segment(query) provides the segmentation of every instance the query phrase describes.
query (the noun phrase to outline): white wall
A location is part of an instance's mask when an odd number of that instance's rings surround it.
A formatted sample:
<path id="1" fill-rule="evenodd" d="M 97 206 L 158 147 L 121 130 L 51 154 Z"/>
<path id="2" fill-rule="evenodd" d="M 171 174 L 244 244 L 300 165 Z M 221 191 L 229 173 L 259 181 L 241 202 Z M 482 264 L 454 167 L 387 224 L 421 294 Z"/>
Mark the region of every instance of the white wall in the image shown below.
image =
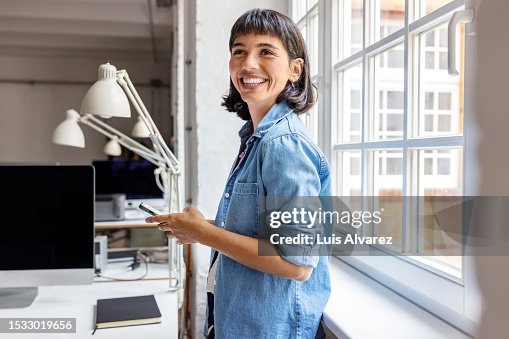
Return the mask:
<path id="1" fill-rule="evenodd" d="M 491 204 L 479 210 L 481 218 L 477 219 L 478 231 L 492 241 L 491 246 L 477 249 L 477 254 L 474 258 L 477 269 L 477 279 L 483 295 L 483 311 L 480 328 L 476 338 L 498 338 L 507 337 L 509 330 L 509 291 L 508 287 L 509 273 L 509 257 L 507 252 L 509 248 L 508 208 L 509 184 L 507 173 L 509 166 L 509 154 L 507 148 L 509 144 L 509 110 L 507 102 L 507 96 L 509 92 L 509 45 L 506 38 L 509 34 L 506 16 L 509 11 L 509 2 L 505 0 L 477 0 L 479 7 L 476 16 L 477 67 L 476 72 L 475 118 L 481 135 L 477 154 L 480 174 L 479 195 L 488 196 L 505 196 L 503 203 Z"/>
<path id="2" fill-rule="evenodd" d="M 213 219 L 230 169 L 240 145 L 238 131 L 243 123 L 235 114 L 227 112 L 220 104 L 229 87 L 229 74 L 228 67 L 229 55 L 228 44 L 231 27 L 237 18 L 250 8 L 271 8 L 284 13 L 288 13 L 288 0 L 253 0 L 247 1 L 227 0 L 223 1 L 199 0 L 187 1 L 187 11 L 184 15 L 188 20 L 185 24 L 188 44 L 185 59 L 191 62 L 187 67 L 187 76 L 190 81 L 185 88 L 187 96 L 185 102 L 186 126 L 191 127 L 187 134 L 186 152 L 190 152 L 186 162 L 186 180 L 187 184 L 186 197 L 203 212 L 206 217 Z M 209 261 L 210 250 L 204 246 L 194 245 L 192 257 L 193 280 L 191 286 L 192 336 L 199 339 L 203 326 L 206 301 L 205 285 Z"/>
<path id="3" fill-rule="evenodd" d="M 0 162 L 32 162 L 74 164 L 89 164 L 92 159 L 102 159 L 106 157 L 102 152 L 106 139 L 86 126 L 82 126 L 85 135 L 86 149 L 80 149 L 51 144 L 51 136 L 54 129 L 65 117 L 65 110 L 72 108 L 79 110 L 81 100 L 89 87 L 97 78 L 97 69 L 100 64 L 108 61 L 120 68 L 126 69 L 149 110 L 153 108 L 152 112 L 167 141 L 170 133 L 169 96 L 169 88 L 155 90 L 147 86 L 151 79 L 159 79 L 168 84 L 168 64 L 154 64 L 150 59 L 142 60 L 125 58 L 112 60 L 105 57 L 92 58 L 66 57 L 55 55 L 3 54 L 0 50 L 0 115 Z M 123 131 L 129 133 L 135 121 L 136 112 L 132 109 L 132 119 L 112 119 L 107 122 Z"/>

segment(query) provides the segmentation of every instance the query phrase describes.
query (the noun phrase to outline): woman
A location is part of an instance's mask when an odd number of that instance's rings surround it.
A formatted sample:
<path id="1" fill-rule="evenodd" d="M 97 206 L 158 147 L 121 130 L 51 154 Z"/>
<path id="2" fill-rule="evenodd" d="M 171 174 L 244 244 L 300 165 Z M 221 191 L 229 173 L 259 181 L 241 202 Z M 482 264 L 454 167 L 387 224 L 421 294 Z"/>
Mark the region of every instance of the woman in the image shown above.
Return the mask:
<path id="1" fill-rule="evenodd" d="M 304 41 L 297 26 L 287 17 L 275 11 L 255 9 L 244 13 L 233 26 L 229 43 L 230 55 L 230 90 L 223 103 L 227 109 L 247 121 L 240 131 L 241 145 L 240 151 L 231 171 L 214 222 L 208 222 L 196 208 L 188 207 L 181 213 L 146 218 L 148 222 L 161 222 L 160 228 L 182 243 L 199 242 L 212 248 L 209 282 L 215 298 L 209 298 L 209 321 L 205 328 L 206 336 L 213 337 L 214 331 L 217 338 L 316 338 L 323 310 L 330 295 L 328 257 L 285 255 L 275 244 L 270 247 L 276 255 L 260 256 L 258 250 L 258 216 L 260 197 L 297 196 L 330 196 L 329 166 L 323 154 L 311 140 L 306 129 L 298 115 L 307 112 L 315 102 L 315 92 L 310 78 L 309 61 Z"/>

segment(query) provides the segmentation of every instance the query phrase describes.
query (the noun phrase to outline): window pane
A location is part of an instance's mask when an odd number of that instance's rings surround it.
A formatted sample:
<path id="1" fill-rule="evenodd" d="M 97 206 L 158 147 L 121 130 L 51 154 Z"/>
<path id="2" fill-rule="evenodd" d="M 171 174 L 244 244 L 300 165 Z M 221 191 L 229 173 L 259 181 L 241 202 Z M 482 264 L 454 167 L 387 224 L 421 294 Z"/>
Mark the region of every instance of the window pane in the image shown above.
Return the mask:
<path id="1" fill-rule="evenodd" d="M 450 132 L 451 128 L 451 119 L 450 115 L 438 115 L 438 132 Z"/>
<path id="2" fill-rule="evenodd" d="M 317 3 L 318 3 L 318 0 L 307 0 L 308 8 L 309 9 Z"/>
<path id="3" fill-rule="evenodd" d="M 449 206 L 452 196 L 462 196 L 462 149 L 423 150 L 417 151 L 418 157 L 424 166 L 419 167 L 418 183 L 419 189 L 418 196 L 435 197 L 434 199 L 420 199 L 418 208 L 420 217 L 418 221 L 418 252 L 429 255 L 423 258 L 429 266 L 434 266 L 438 264 L 447 265 L 454 270 L 461 272 L 461 234 L 461 209 L 454 209 Z"/>
<path id="4" fill-rule="evenodd" d="M 387 114 L 387 126 L 386 124 L 387 131 L 399 131 L 403 130 L 403 118 L 401 114 Z"/>
<path id="5" fill-rule="evenodd" d="M 404 66 L 404 55 L 403 50 L 392 50 L 388 52 L 388 67 L 395 68 L 403 68 Z"/>
<path id="6" fill-rule="evenodd" d="M 393 150 L 389 151 L 374 151 L 372 152 L 375 158 L 374 164 L 377 164 L 375 173 L 379 174 L 374 179 L 374 195 L 391 196 L 397 196 L 401 195 L 403 166 L 403 154 L 401 150 L 396 151 Z"/>
<path id="7" fill-rule="evenodd" d="M 392 139 L 403 138 L 404 91 L 404 75 L 403 68 L 399 69 L 384 67 L 380 67 L 379 59 L 383 57 L 387 58 L 390 52 L 398 51 L 404 47 L 400 44 L 389 50 L 375 56 L 370 65 L 374 67 L 373 78 L 374 86 L 370 86 L 375 92 L 370 95 L 370 102 L 372 117 L 369 124 L 370 136 L 372 140 Z"/>
<path id="8" fill-rule="evenodd" d="M 361 124 L 360 121 L 361 117 L 359 113 L 351 113 L 351 118 L 350 127 L 351 131 L 358 131 L 360 135 Z"/>
<path id="9" fill-rule="evenodd" d="M 417 38 L 416 46 L 419 46 L 419 67 L 420 69 L 418 77 L 419 99 L 419 111 L 418 126 L 413 135 L 416 136 L 428 136 L 457 135 L 462 133 L 463 107 L 461 103 L 463 90 L 463 76 L 452 76 L 447 73 L 447 47 L 442 47 L 442 36 L 447 33 L 447 23 L 437 27 L 430 31 L 420 34 Z M 438 37 L 440 35 L 440 45 L 437 38 L 434 46 L 427 46 L 431 35 Z M 440 64 L 430 63 L 431 58 L 433 60 L 439 60 Z M 458 72 L 463 73 L 463 68 L 459 67 Z M 463 41 L 458 44 L 463 46 Z M 460 54 L 464 53 L 463 47 Z"/>
<path id="10" fill-rule="evenodd" d="M 433 34 L 426 34 L 425 36 L 426 46 L 433 47 L 435 44 L 435 35 Z"/>
<path id="11" fill-rule="evenodd" d="M 432 12 L 448 3 L 454 1 L 452 0 L 420 0 L 420 17 L 421 17 Z"/>
<path id="12" fill-rule="evenodd" d="M 446 29 L 444 28 L 443 28 L 439 30 L 439 46 L 447 48 L 448 46 L 448 33 Z"/>
<path id="13" fill-rule="evenodd" d="M 431 111 L 434 107 L 434 93 L 432 92 L 426 92 L 425 95 L 425 109 L 430 109 Z"/>
<path id="14" fill-rule="evenodd" d="M 311 76 L 315 76 L 318 72 L 319 62 L 319 49 L 318 45 L 319 41 L 319 21 L 318 10 L 316 13 L 312 15 L 308 18 L 308 25 L 309 29 L 308 33 L 309 35 L 307 38 L 307 46 L 309 51 L 310 57 L 310 66 Z"/>
<path id="15" fill-rule="evenodd" d="M 337 193 L 338 196 L 361 196 L 361 151 L 346 151 L 337 153 L 337 176 L 338 180 Z"/>
<path id="16" fill-rule="evenodd" d="M 361 188 L 361 151 L 346 151 L 342 152 L 337 152 L 337 167 L 337 176 L 336 196 L 340 198 L 343 202 L 347 202 L 348 208 L 355 210 L 361 210 L 362 208 L 361 202 L 362 198 L 349 199 L 348 197 L 360 197 L 362 193 Z M 351 233 L 353 229 L 348 225 L 343 225 L 339 224 L 334 226 L 346 232 Z"/>
<path id="17" fill-rule="evenodd" d="M 450 110 L 451 108 L 451 93 L 446 93 L 440 92 L 438 96 L 439 99 L 438 106 L 440 110 Z"/>
<path id="18" fill-rule="evenodd" d="M 301 0 L 293 0 L 292 3 L 292 16 L 294 20 L 295 21 L 299 21 L 306 13 L 306 2 Z"/>
<path id="19" fill-rule="evenodd" d="M 351 157 L 350 160 L 350 175 L 352 176 L 356 176 L 360 175 L 361 171 L 360 170 L 360 158 L 358 157 Z"/>
<path id="20" fill-rule="evenodd" d="M 402 162 L 402 158 L 392 158 L 388 157 L 386 160 L 386 174 L 389 175 L 401 175 L 402 173 L 402 167 L 403 163 Z"/>
<path id="21" fill-rule="evenodd" d="M 404 27 L 405 13 L 405 0 L 375 0 L 379 5 L 379 12 L 377 13 L 379 20 L 375 20 L 379 26 L 374 28 L 377 33 L 372 42 L 375 42 L 387 36 L 391 33 L 400 29 Z"/>
<path id="22" fill-rule="evenodd" d="M 358 109 L 362 108 L 361 107 L 361 94 L 360 90 L 351 90 L 351 108 Z"/>
<path id="23" fill-rule="evenodd" d="M 433 132 L 434 128 L 433 124 L 434 122 L 434 115 L 428 114 L 426 114 L 425 117 L 425 125 L 424 127 L 426 132 Z"/>
<path id="24" fill-rule="evenodd" d="M 318 115 L 317 111 L 318 111 L 317 105 L 314 105 L 309 111 L 303 114 L 300 114 L 299 117 L 305 124 L 307 126 L 310 133 L 316 143 L 318 142 Z"/>
<path id="25" fill-rule="evenodd" d="M 361 86 L 362 82 L 362 71 L 361 64 L 359 64 L 342 72 L 338 73 L 338 93 L 337 132 L 336 143 L 347 142 L 358 142 L 361 140 L 362 132 L 361 128 L 362 124 L 362 90 Z"/>
<path id="26" fill-rule="evenodd" d="M 427 175 L 432 175 L 433 173 L 433 159 L 428 157 L 426 158 L 424 158 L 424 174 Z"/>
<path id="27" fill-rule="evenodd" d="M 400 91 L 387 91 L 387 107 L 388 109 L 392 109 L 403 110 L 404 104 L 404 93 Z"/>
<path id="28" fill-rule="evenodd" d="M 363 0 L 341 0 L 338 7 L 344 10 L 345 15 L 340 15 L 340 20 L 342 20 L 338 25 L 338 61 L 347 57 L 359 51 L 363 48 Z"/>
<path id="29" fill-rule="evenodd" d="M 426 69 L 434 69 L 435 67 L 434 53 L 430 52 L 426 52 L 425 57 L 425 61 Z"/>
<path id="30" fill-rule="evenodd" d="M 351 33 L 351 41 L 353 45 L 362 45 L 362 41 L 363 37 L 362 34 L 363 32 L 363 28 L 361 24 L 353 23 L 352 22 Z"/>
<path id="31" fill-rule="evenodd" d="M 439 68 L 445 70 L 449 69 L 448 68 L 448 56 L 447 52 L 439 52 Z"/>
<path id="32" fill-rule="evenodd" d="M 389 236 L 393 237 L 393 245 L 391 248 L 395 250 L 401 250 L 402 246 L 402 230 L 403 220 L 401 199 L 387 199 L 387 197 L 402 197 L 403 178 L 402 174 L 403 156 L 402 150 L 392 150 L 390 151 L 375 151 L 369 152 L 373 167 L 371 172 L 373 179 L 373 187 L 370 188 L 373 196 L 386 197 L 379 200 L 380 206 L 373 207 L 377 210 L 384 209 L 383 222 L 378 225 L 373 225 L 373 234 L 376 236 Z"/>
<path id="33" fill-rule="evenodd" d="M 445 158 L 440 158 L 438 159 L 437 160 L 437 174 L 440 175 L 450 175 L 450 159 Z"/>

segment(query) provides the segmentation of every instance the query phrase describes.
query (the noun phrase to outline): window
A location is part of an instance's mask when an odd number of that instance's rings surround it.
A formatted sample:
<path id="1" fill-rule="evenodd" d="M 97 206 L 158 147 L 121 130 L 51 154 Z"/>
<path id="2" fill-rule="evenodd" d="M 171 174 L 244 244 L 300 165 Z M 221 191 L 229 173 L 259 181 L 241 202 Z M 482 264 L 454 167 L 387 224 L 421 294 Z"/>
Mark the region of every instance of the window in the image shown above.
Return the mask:
<path id="1" fill-rule="evenodd" d="M 291 12 L 300 29 L 306 43 L 309 54 L 311 76 L 314 84 L 317 85 L 318 69 L 320 65 L 319 52 L 319 27 L 318 4 L 318 0 L 303 0 L 292 3 L 292 8 Z M 300 115 L 301 118 L 308 127 L 315 141 L 318 142 L 318 108 L 316 104 L 310 111 L 304 114 Z"/>
<path id="2" fill-rule="evenodd" d="M 465 170 L 463 160 L 465 152 L 463 132 L 464 123 L 464 66 L 468 57 L 464 51 L 465 26 L 457 29 L 458 45 L 456 53 L 461 76 L 450 76 L 447 71 L 448 46 L 447 41 L 448 22 L 454 12 L 464 8 L 464 0 L 320 0 L 313 2 L 313 6 L 302 10 L 303 3 L 309 5 L 309 1 L 292 0 L 292 9 L 301 8 L 299 16 L 293 16 L 307 35 L 309 46 L 319 46 L 314 57 L 317 64 L 313 78 L 319 86 L 320 103 L 317 112 L 316 132 L 321 135 L 320 144 L 333 166 L 335 196 L 371 196 L 396 197 L 405 203 L 388 206 L 399 215 L 383 225 L 367 227 L 361 230 L 366 235 L 394 235 L 394 243 L 390 246 L 379 246 L 378 250 L 390 254 L 382 258 L 364 257 L 341 257 L 346 261 L 390 287 L 397 288 L 398 292 L 464 330 L 465 326 L 457 318 L 457 314 L 467 315 L 469 291 L 468 266 L 460 255 L 440 255 L 444 249 L 458 250 L 456 243 L 443 234 L 428 232 L 430 220 L 423 220 L 415 211 L 435 208 L 428 203 L 406 197 L 459 196 L 464 195 L 468 174 Z M 306 28 L 313 20 L 320 23 L 312 36 Z"/>

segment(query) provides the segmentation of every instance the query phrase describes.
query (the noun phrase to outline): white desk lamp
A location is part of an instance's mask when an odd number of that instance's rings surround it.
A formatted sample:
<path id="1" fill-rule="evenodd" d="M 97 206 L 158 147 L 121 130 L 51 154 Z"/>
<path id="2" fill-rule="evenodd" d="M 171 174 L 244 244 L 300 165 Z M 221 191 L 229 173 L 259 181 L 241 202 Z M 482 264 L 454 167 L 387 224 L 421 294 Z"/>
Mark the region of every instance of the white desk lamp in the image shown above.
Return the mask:
<path id="1" fill-rule="evenodd" d="M 128 73 L 124 70 L 117 71 L 116 67 L 107 63 L 99 66 L 98 79 L 90 88 L 83 99 L 81 107 L 81 114 L 72 109 L 67 111 L 65 120 L 57 126 L 53 134 L 53 142 L 62 145 L 84 148 L 85 142 L 83 133 L 78 123 L 87 125 L 110 139 L 104 150 L 106 154 L 116 156 L 121 154 L 120 145 L 139 155 L 159 167 L 162 184 L 158 182 L 159 187 L 163 190 L 170 212 L 177 212 L 181 211 L 180 204 L 179 177 L 181 175 L 179 162 L 164 141 L 155 124 L 129 78 Z M 133 129 L 133 135 L 137 137 L 148 137 L 152 140 L 153 150 L 148 148 L 107 124 L 93 115 L 98 115 L 105 118 L 114 117 L 131 117 L 129 99 L 138 114 L 138 121 Z M 183 289 L 185 276 L 182 246 L 178 246 L 175 239 L 168 239 L 169 262 L 170 268 L 170 287 L 174 290 Z"/>

